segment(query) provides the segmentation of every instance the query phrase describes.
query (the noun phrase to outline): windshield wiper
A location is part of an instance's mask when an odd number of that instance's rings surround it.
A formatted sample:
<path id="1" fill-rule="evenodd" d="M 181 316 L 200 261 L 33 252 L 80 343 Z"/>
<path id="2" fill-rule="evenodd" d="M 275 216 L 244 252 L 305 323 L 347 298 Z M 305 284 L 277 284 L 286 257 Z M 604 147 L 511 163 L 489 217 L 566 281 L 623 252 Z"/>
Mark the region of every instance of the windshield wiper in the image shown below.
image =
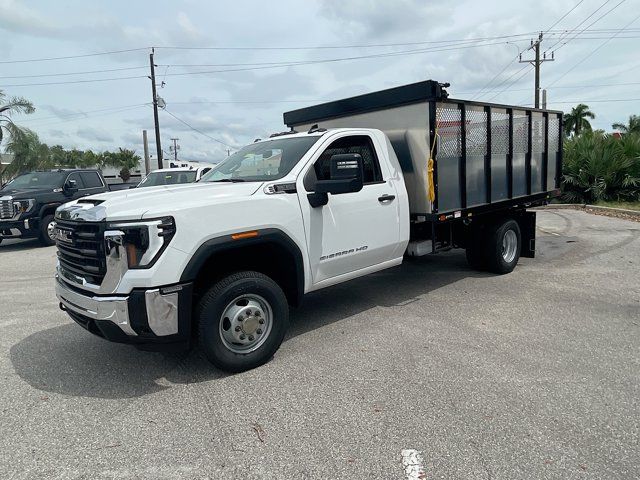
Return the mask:
<path id="1" fill-rule="evenodd" d="M 228 179 L 212 180 L 211 183 L 224 182 L 238 183 L 239 182 L 245 182 L 245 180 L 244 179 L 236 178 L 226 178 Z"/>

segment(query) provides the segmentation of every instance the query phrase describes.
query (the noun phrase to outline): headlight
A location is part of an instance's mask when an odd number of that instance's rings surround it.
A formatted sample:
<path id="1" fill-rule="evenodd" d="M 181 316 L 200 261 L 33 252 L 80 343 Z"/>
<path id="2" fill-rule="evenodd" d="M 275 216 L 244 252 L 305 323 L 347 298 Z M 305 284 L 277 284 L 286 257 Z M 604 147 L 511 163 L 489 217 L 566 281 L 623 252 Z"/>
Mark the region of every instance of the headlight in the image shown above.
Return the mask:
<path id="1" fill-rule="evenodd" d="M 166 217 L 158 219 L 143 221 L 115 223 L 107 225 L 109 229 L 119 230 L 124 233 L 122 240 L 122 245 L 126 252 L 129 268 L 133 269 L 142 268 L 148 268 L 153 265 L 162 253 L 173 237 L 175 233 L 175 223 L 172 217 Z"/>
<path id="2" fill-rule="evenodd" d="M 35 199 L 25 199 L 23 200 L 14 200 L 13 203 L 14 210 L 16 215 L 23 214 L 21 213 L 26 213 L 32 210 L 35 204 Z"/>

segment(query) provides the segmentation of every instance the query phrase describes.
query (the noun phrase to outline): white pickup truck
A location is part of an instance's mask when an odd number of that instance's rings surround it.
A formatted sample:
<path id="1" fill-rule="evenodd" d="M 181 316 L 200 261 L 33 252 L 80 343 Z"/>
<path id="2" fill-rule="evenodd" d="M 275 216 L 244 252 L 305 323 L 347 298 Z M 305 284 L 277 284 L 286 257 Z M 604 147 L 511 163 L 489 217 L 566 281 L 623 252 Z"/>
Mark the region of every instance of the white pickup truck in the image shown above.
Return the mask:
<path id="1" fill-rule="evenodd" d="M 250 144 L 226 159 L 197 184 L 155 187 L 100 194 L 67 204 L 57 209 L 55 233 L 59 259 L 56 275 L 56 293 L 61 306 L 79 325 L 108 340 L 134 344 L 143 349 L 186 348 L 195 343 L 215 366 L 228 371 L 241 371 L 263 364 L 276 353 L 288 328 L 290 306 L 298 305 L 306 293 L 400 264 L 405 255 L 423 255 L 457 247 L 466 248 L 470 265 L 500 274 L 512 271 L 521 255 L 534 256 L 535 214 L 525 208 L 543 203 L 558 193 L 561 158 L 561 113 L 448 99 L 443 84 L 427 81 L 286 113 L 285 121 L 293 130 Z"/>

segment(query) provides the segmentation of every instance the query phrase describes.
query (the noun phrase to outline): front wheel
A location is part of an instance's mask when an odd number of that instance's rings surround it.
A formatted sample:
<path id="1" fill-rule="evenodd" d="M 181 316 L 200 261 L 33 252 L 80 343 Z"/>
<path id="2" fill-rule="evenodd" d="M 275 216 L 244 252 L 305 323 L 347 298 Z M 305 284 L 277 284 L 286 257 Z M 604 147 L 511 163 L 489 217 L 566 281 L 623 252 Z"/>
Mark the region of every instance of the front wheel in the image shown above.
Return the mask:
<path id="1" fill-rule="evenodd" d="M 217 367 L 228 372 L 239 372 L 251 369 L 266 363 L 275 353 L 281 345 L 289 324 L 289 313 L 288 304 L 284 293 L 277 283 L 265 275 L 257 272 L 247 271 L 233 274 L 220 280 L 207 291 L 199 303 L 197 311 L 198 331 L 198 344 L 205 357 Z"/>
<path id="2" fill-rule="evenodd" d="M 515 220 L 509 219 L 502 223 L 496 223 L 488 230 L 487 253 L 487 264 L 488 270 L 494 273 L 501 274 L 510 273 L 515 267 L 520 257 L 521 245 L 521 234 L 519 226 Z"/>
<path id="3" fill-rule="evenodd" d="M 39 237 L 40 243 L 44 246 L 51 246 L 55 244 L 54 231 L 55 224 L 53 215 L 46 215 L 41 219 L 39 229 Z"/>

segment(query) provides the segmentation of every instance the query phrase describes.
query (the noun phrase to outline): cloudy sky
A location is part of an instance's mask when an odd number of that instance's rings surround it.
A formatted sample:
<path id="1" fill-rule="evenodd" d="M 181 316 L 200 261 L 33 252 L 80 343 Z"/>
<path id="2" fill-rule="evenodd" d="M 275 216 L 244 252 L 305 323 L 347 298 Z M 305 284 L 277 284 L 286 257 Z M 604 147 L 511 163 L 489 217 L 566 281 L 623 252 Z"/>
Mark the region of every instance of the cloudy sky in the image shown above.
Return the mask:
<path id="1" fill-rule="evenodd" d="M 149 130 L 151 151 L 154 147 L 149 70 L 149 46 L 156 46 L 157 83 L 165 82 L 158 92 L 166 103 L 166 111 L 160 111 L 161 141 L 168 155 L 171 137 L 179 138 L 182 159 L 216 161 L 235 148 L 271 132 L 283 130 L 282 111 L 430 78 L 451 83 L 450 96 L 503 103 L 526 104 L 533 103 L 533 68 L 516 60 L 519 52 L 530 59 L 529 40 L 544 30 L 543 50 L 555 51 L 555 60 L 542 65 L 542 87 L 548 87 L 549 108 L 569 110 L 573 102 L 586 102 L 596 114 L 595 127 L 610 130 L 611 123 L 626 120 L 630 114 L 640 114 L 640 49 L 640 0 L 540 0 L 528 2 L 499 1 L 333 0 L 271 2 L 240 0 L 234 2 L 115 0 L 109 2 L 0 0 L 0 87 L 6 94 L 26 96 L 36 105 L 37 113 L 15 119 L 36 131 L 45 143 L 100 151 L 124 146 L 142 152 L 142 129 Z"/>

